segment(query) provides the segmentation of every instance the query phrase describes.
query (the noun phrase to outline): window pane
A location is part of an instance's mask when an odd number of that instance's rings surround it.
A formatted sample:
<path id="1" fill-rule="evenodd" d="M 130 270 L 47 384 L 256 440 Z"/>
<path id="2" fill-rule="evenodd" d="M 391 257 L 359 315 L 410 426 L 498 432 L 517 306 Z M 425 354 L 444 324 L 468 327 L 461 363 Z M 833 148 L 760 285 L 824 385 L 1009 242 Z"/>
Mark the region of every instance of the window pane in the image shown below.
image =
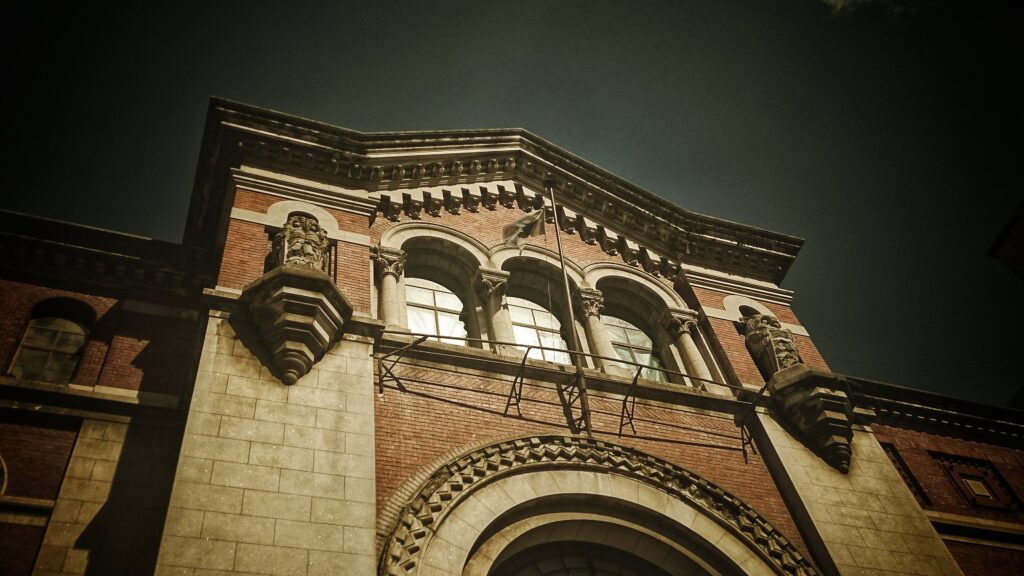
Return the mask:
<path id="1" fill-rule="evenodd" d="M 38 350 L 27 348 L 22 348 L 19 352 L 18 358 L 15 364 L 12 368 L 12 375 L 18 378 L 38 380 L 42 378 L 49 352 L 45 350 Z"/>
<path id="2" fill-rule="evenodd" d="M 406 298 L 408 303 L 422 304 L 433 307 L 434 305 L 433 294 L 432 290 L 406 285 Z"/>
<path id="3" fill-rule="evenodd" d="M 539 343 L 537 332 L 535 329 L 521 326 L 513 326 L 513 329 L 516 343 L 523 345 L 538 345 Z"/>
<path id="4" fill-rule="evenodd" d="M 545 350 L 545 359 L 550 362 L 566 365 L 571 364 L 571 359 L 569 354 L 565 352 L 561 352 L 548 350 Z"/>
<path id="5" fill-rule="evenodd" d="M 545 311 L 534 311 L 534 318 L 537 326 L 543 328 L 556 329 L 556 330 L 560 328 L 560 324 L 554 315 Z"/>
<path id="6" fill-rule="evenodd" d="M 439 311 L 437 314 L 439 329 L 438 328 L 439 335 L 460 338 L 464 338 L 467 334 L 465 330 L 464 325 L 457 315 Z M 462 340 L 441 340 L 447 343 L 462 345 L 466 343 Z"/>
<path id="7" fill-rule="evenodd" d="M 627 329 L 626 334 L 630 344 L 648 349 L 652 348 L 652 342 L 642 331 Z"/>
<path id="8" fill-rule="evenodd" d="M 509 310 L 512 322 L 519 324 L 533 325 L 534 323 L 532 314 L 530 310 L 517 306 L 510 305 Z"/>
<path id="9" fill-rule="evenodd" d="M 463 308 L 463 304 L 458 297 L 451 293 L 445 292 L 437 291 L 434 293 L 437 307 L 455 311 L 461 312 Z"/>
<path id="10" fill-rule="evenodd" d="M 52 353 L 47 361 L 42 379 L 48 382 L 55 383 L 69 383 L 78 359 L 76 355 L 70 354 Z"/>
<path id="11" fill-rule="evenodd" d="M 558 333 L 539 331 L 540 340 L 542 345 L 548 348 L 566 349 L 567 347 L 564 341 Z M 564 364 L 570 364 L 570 358 L 568 354 L 554 350 L 544 350 L 544 357 L 549 361 Z"/>
<path id="12" fill-rule="evenodd" d="M 52 349 L 58 351 L 70 354 L 78 352 L 85 343 L 86 337 L 82 334 L 72 334 L 64 332 L 60 332 L 56 342 Z"/>
<path id="13" fill-rule="evenodd" d="M 23 340 L 23 345 L 35 348 L 43 348 L 48 349 L 52 347 L 57 338 L 60 333 L 58 331 L 41 327 L 37 325 L 38 320 L 34 320 L 27 330 Z"/>
<path id="14" fill-rule="evenodd" d="M 407 306 L 407 315 L 409 328 L 413 333 L 430 334 L 437 335 L 435 319 L 435 312 L 432 310 L 420 308 L 412 306 Z"/>
<path id="15" fill-rule="evenodd" d="M 621 359 L 630 362 L 634 361 L 631 349 L 621 346 L 613 345 L 616 355 Z"/>
<path id="16" fill-rule="evenodd" d="M 609 337 L 612 342 L 619 343 L 628 343 L 628 341 L 624 329 L 618 326 L 610 325 L 606 323 L 606 329 L 608 333 Z"/>

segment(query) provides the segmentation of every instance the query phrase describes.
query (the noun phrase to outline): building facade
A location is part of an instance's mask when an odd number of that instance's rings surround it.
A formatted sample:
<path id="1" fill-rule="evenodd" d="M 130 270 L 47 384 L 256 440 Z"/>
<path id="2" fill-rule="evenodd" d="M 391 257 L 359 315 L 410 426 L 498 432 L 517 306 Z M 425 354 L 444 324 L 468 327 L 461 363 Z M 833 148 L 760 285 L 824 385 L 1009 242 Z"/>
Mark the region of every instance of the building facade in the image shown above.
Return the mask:
<path id="1" fill-rule="evenodd" d="M 717 574 L 1018 574 L 1024 566 L 1024 453 L 1020 451 L 1024 414 L 833 373 L 791 308 L 793 293 L 778 287 L 802 244 L 796 238 L 687 212 L 523 130 L 363 134 L 215 98 L 210 108 L 184 240 L 174 244 L 12 213 L 0 213 L 0 255 L 5 313 L 0 321 L 0 460 L 0 572 L 13 574 L 538 575 Z"/>

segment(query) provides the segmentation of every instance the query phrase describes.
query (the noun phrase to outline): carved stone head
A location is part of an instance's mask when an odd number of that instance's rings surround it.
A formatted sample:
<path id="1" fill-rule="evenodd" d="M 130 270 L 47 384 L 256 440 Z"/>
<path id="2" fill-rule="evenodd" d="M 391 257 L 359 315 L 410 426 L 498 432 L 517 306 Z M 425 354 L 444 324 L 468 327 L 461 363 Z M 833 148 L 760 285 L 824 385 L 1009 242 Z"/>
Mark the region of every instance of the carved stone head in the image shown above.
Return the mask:
<path id="1" fill-rule="evenodd" d="M 268 269 L 286 265 L 297 265 L 327 273 L 329 266 L 328 243 L 328 236 L 314 216 L 303 212 L 291 212 L 282 228 L 273 238 L 272 250 L 267 259 Z"/>

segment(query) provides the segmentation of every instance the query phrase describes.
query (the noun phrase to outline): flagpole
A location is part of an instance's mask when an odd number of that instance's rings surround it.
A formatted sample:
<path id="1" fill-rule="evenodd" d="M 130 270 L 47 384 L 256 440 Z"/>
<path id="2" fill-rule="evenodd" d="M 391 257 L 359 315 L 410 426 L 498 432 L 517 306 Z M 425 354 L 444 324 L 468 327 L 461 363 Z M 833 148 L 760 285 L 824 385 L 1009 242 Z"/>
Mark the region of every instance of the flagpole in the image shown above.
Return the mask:
<path id="1" fill-rule="evenodd" d="M 572 355 L 577 373 L 577 384 L 579 388 L 579 398 L 584 428 L 587 436 L 591 438 L 591 419 L 582 355 L 580 354 L 581 348 L 576 327 L 569 281 L 564 259 L 560 234 L 560 226 L 558 213 L 556 209 L 554 190 L 555 181 L 551 174 L 547 173 L 544 178 L 543 185 L 547 190 L 550 198 L 554 220 L 555 234 L 560 265 L 562 270 L 563 279 L 569 324 L 569 332 L 571 337 Z"/>

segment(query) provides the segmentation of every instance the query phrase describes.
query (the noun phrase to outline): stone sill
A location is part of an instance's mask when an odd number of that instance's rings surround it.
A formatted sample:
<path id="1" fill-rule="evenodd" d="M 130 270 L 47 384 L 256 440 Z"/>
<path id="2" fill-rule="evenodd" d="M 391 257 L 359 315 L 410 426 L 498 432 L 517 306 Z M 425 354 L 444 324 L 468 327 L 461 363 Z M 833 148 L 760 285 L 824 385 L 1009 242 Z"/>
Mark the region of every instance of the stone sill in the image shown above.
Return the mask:
<path id="1" fill-rule="evenodd" d="M 112 413 L 121 415 L 160 414 L 166 415 L 168 410 L 176 410 L 179 405 L 179 397 L 163 394 L 149 393 L 117 389 L 104 386 L 90 386 L 55 384 L 46 382 L 20 379 L 9 376 L 0 376 L 0 398 L 5 406 L 20 408 L 30 404 L 32 409 L 53 413 L 75 414 L 84 417 L 107 417 Z"/>

